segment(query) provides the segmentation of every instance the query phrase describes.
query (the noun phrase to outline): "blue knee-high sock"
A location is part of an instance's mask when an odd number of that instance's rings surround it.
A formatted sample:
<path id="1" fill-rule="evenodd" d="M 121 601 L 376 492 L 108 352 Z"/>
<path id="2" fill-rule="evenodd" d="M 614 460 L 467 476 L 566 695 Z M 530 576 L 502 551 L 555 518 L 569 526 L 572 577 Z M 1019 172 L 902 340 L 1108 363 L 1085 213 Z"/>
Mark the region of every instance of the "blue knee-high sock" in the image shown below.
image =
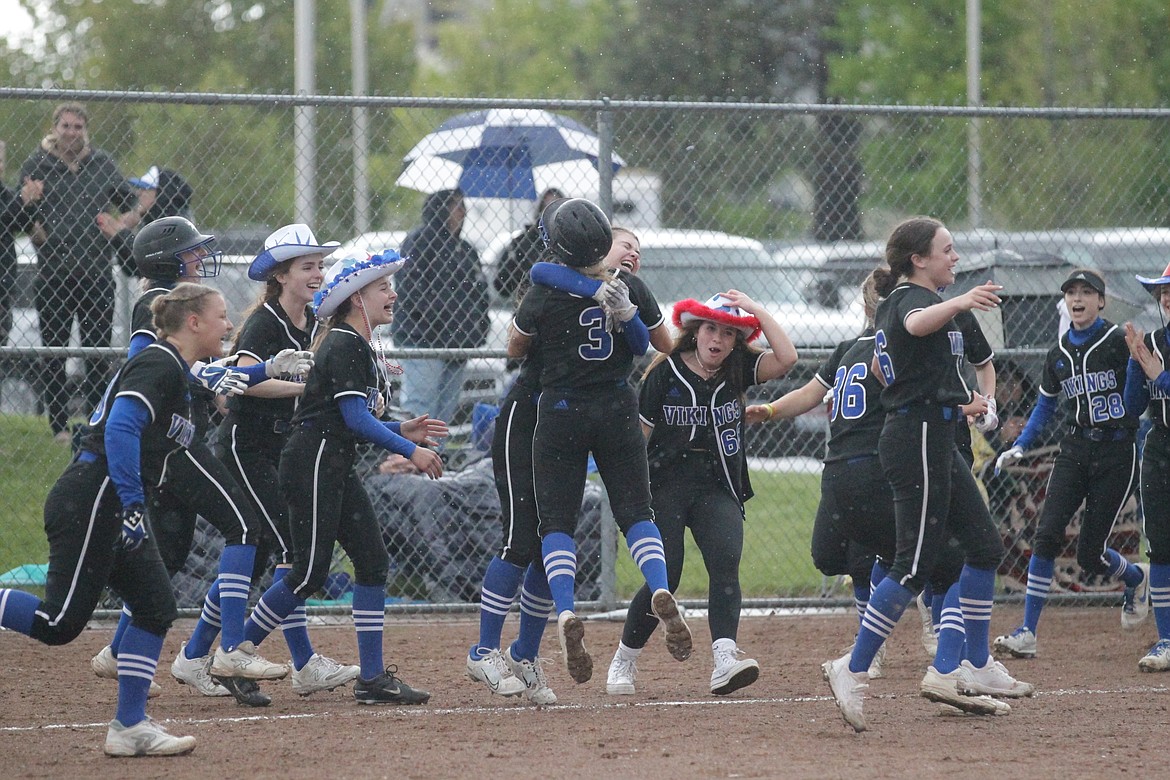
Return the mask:
<path id="1" fill-rule="evenodd" d="M 855 584 L 853 587 L 855 609 L 859 620 L 859 625 L 864 616 L 870 598 L 873 585 L 859 585 Z"/>
<path id="2" fill-rule="evenodd" d="M 356 634 L 362 679 L 371 680 L 384 672 L 385 668 L 383 660 L 383 640 L 385 613 L 385 585 L 354 585 L 352 609 Z"/>
<path id="3" fill-rule="evenodd" d="M 498 556 L 494 556 L 490 562 L 484 576 L 481 593 L 479 642 L 469 650 L 471 658 L 479 660 L 492 650 L 500 648 L 503 625 L 515 599 L 526 570 L 505 561 Z"/>
<path id="4" fill-rule="evenodd" d="M 554 606 L 547 579 L 542 571 L 534 564 L 530 564 L 526 570 L 520 597 L 520 611 L 519 634 L 510 651 L 514 659 L 533 660 L 537 657 L 545 629 Z"/>
<path id="5" fill-rule="evenodd" d="M 221 627 L 220 582 L 218 577 L 213 583 L 208 593 L 205 597 L 200 616 L 192 633 L 186 644 L 183 652 L 187 659 L 197 659 L 208 655 Z"/>
<path id="6" fill-rule="evenodd" d="M 656 525 L 650 519 L 634 523 L 626 533 L 627 546 L 635 563 L 641 571 L 652 592 L 668 588 L 668 583 L 664 549 L 660 533 Z"/>
<path id="7" fill-rule="evenodd" d="M 39 607 L 40 599 L 26 592 L 12 589 L 0 589 L 0 627 L 15 631 L 25 635 L 30 635 L 34 620 L 35 611 Z"/>
<path id="8" fill-rule="evenodd" d="M 1034 634 L 1037 630 L 1039 620 L 1051 589 L 1054 571 L 1054 560 L 1040 557 L 1033 554 L 1029 562 L 1025 601 L 1025 606 L 1023 626 Z"/>
<path id="9" fill-rule="evenodd" d="M 942 614 L 945 602 L 944 598 L 932 597 L 930 603 L 932 619 L 932 623 L 935 628 L 937 633 L 942 620 Z"/>
<path id="10" fill-rule="evenodd" d="M 1159 639 L 1170 639 L 1170 564 L 1152 564 L 1150 566 L 1150 585 L 1151 601 L 1158 633 Z"/>
<path id="11" fill-rule="evenodd" d="M 889 571 L 889 567 L 881 558 L 875 558 L 874 562 L 871 568 L 870 581 L 870 592 L 871 594 L 879 583 L 888 576 Z"/>
<path id="12" fill-rule="evenodd" d="M 300 671 L 311 658 L 314 651 L 307 629 L 307 615 L 303 602 L 282 620 L 280 626 L 283 636 L 290 651 L 290 655 L 295 668 Z M 291 564 L 280 564 L 275 567 L 273 578 L 273 582 L 281 582 L 291 569 Z"/>
<path id="13" fill-rule="evenodd" d="M 994 597 L 996 569 L 979 569 L 964 564 L 959 581 L 960 604 L 966 635 L 966 657 L 976 668 L 982 668 L 987 664 L 989 648 L 990 621 Z"/>
<path id="14" fill-rule="evenodd" d="M 937 672 L 946 674 L 957 668 L 962 660 L 966 633 L 960 602 L 960 586 L 957 582 L 952 584 L 943 597 L 934 596 L 932 600 L 940 603 L 941 616 L 940 627 L 938 634 L 938 645 L 933 665 Z"/>
<path id="15" fill-rule="evenodd" d="M 118 624 L 110 644 L 111 649 L 115 658 L 118 656 L 121 642 L 126 630 L 130 624 L 132 614 L 128 607 L 124 603 L 121 613 Z"/>
<path id="16" fill-rule="evenodd" d="M 118 705 L 115 717 L 124 726 L 132 726 L 145 719 L 145 709 L 151 683 L 154 677 L 164 638 L 131 625 L 124 632 L 117 661 L 118 671 Z"/>
<path id="17" fill-rule="evenodd" d="M 272 584 L 259 601 L 244 626 L 244 639 L 259 646 L 267 636 L 281 625 L 284 619 L 298 608 L 304 606 L 304 600 L 295 595 L 283 577 Z"/>
<path id="18" fill-rule="evenodd" d="M 1121 579 L 1127 587 L 1133 588 L 1141 584 L 1143 576 L 1141 569 L 1129 562 L 1115 550 L 1111 548 L 1107 548 L 1102 558 L 1108 567 L 1110 576 Z"/>
<path id="19" fill-rule="evenodd" d="M 554 532 L 546 535 L 542 540 L 542 554 L 549 587 L 558 614 L 574 610 L 576 567 L 576 546 L 572 537 L 562 532 Z"/>
<path id="20" fill-rule="evenodd" d="M 861 672 L 868 670 L 875 655 L 891 632 L 906 608 L 914 598 L 914 593 L 889 577 L 885 577 L 879 583 L 872 594 L 856 640 L 849 665 L 850 671 Z"/>
<path id="21" fill-rule="evenodd" d="M 248 597 L 251 585 L 251 575 L 254 565 L 256 546 L 248 544 L 226 546 L 220 559 L 218 576 L 221 618 L 221 645 L 225 651 L 232 651 L 243 640 Z"/>

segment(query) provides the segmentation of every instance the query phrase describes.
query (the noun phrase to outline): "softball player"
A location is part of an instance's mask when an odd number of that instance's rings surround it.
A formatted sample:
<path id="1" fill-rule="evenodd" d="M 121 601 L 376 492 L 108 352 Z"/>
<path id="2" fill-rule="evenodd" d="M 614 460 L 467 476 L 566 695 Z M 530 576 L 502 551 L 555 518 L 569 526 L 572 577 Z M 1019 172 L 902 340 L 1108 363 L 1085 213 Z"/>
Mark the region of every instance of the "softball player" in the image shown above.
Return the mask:
<path id="1" fill-rule="evenodd" d="M 880 403 L 881 385 L 871 370 L 874 345 L 873 319 L 878 302 L 875 277 L 872 273 L 861 288 L 867 320 L 865 330 L 858 338 L 840 343 L 809 383 L 766 405 L 748 407 L 746 416 L 749 424 L 772 419 L 790 419 L 819 406 L 827 390 L 832 392 L 830 407 L 830 434 L 821 482 L 821 499 L 814 522 L 812 556 L 818 568 L 843 565 L 844 552 L 858 549 L 876 551 L 880 558 L 872 560 L 871 571 L 854 571 L 855 604 L 861 626 L 872 588 L 887 575 L 889 563 L 896 557 L 896 524 L 893 493 L 879 461 L 879 442 L 885 418 Z M 924 644 L 938 671 L 949 672 L 960 666 L 965 631 L 958 602 L 957 583 L 964 559 L 957 542 L 943 545 L 926 585 L 941 594 L 936 604 L 943 641 L 940 645 L 930 616 L 924 622 Z M 980 426 L 993 426 L 987 399 L 994 395 L 994 370 L 986 371 L 993 354 L 973 317 L 969 318 L 973 339 L 964 341 L 965 358 L 978 365 L 981 390 L 965 413 L 983 416 Z M 882 676 L 884 643 L 867 670 L 870 680 Z"/>
<path id="2" fill-rule="evenodd" d="M 885 386 L 880 397 L 886 416 L 879 442 L 879 458 L 895 500 L 896 552 L 888 575 L 875 586 L 852 652 L 823 664 L 822 670 L 845 721 L 857 731 L 865 730 L 863 699 L 869 665 L 902 614 L 934 570 L 941 552 L 952 534 L 963 549 L 966 562 L 960 575 L 959 592 L 967 645 L 966 660 L 948 672 L 929 666 L 919 689 L 924 697 L 983 715 L 1010 712 L 1010 707 L 987 696 L 959 695 L 973 686 L 1011 696 L 1020 686 L 988 653 L 988 632 L 996 572 L 1003 546 L 970 470 L 957 450 L 954 426 L 964 416 L 959 407 L 973 398 L 961 374 L 964 351 L 962 332 L 954 322 L 955 313 L 975 309 L 986 310 L 998 304 L 997 285 L 988 282 L 946 302 L 936 293 L 954 282 L 954 267 L 958 260 L 949 231 L 936 219 L 914 218 L 897 225 L 886 244 L 887 267 L 875 270 L 877 292 L 885 298 L 877 307 L 871 368 Z"/>
<path id="3" fill-rule="evenodd" d="M 754 683 L 760 673 L 757 661 L 741 656 L 736 642 L 741 602 L 739 567 L 743 544 L 744 502 L 752 496 L 743 443 L 743 395 L 747 388 L 785 375 L 797 361 L 797 351 L 784 331 L 763 307 L 739 290 L 729 290 L 702 303 L 689 299 L 674 304 L 673 321 L 679 332 L 670 351 L 659 356 L 645 373 L 640 392 L 640 420 L 647 444 L 655 523 L 661 532 L 666 556 L 669 588 L 677 589 L 683 568 L 685 528 L 689 527 L 702 556 L 710 580 L 708 617 L 714 661 L 709 690 L 722 696 Z M 651 609 L 651 590 L 645 585 L 635 595 L 628 610 L 621 640 L 609 668 L 606 689 L 611 696 L 635 693 L 636 661 L 658 623 Z M 763 332 L 772 350 L 765 352 L 749 344 Z"/>
<path id="4" fill-rule="evenodd" d="M 220 696 L 232 695 L 249 706 L 265 706 L 271 699 L 260 693 L 254 679 L 276 679 L 287 675 L 287 666 L 268 662 L 243 643 L 243 629 L 258 528 L 256 517 L 238 485 L 205 445 L 216 393 L 242 392 L 253 378 L 197 362 L 194 371 L 203 370 L 203 377 L 192 376 L 193 419 L 197 430 L 193 441 L 181 454 L 169 459 L 161 481 L 147 486 L 148 515 L 164 562 L 171 575 L 182 568 L 190 551 L 196 515 L 202 515 L 224 535 L 225 543 L 217 577 L 205 599 L 203 612 L 191 640 L 183 647 L 172 666 L 172 674 L 182 683 L 190 684 L 205 695 Z M 159 219 L 142 229 L 135 238 L 134 255 L 146 289 L 136 303 L 132 316 L 131 358 L 157 339 L 151 316 L 151 303 L 184 280 L 213 277 L 218 273 L 219 254 L 212 251 L 215 237 L 201 234 L 191 222 L 178 216 Z M 93 658 L 91 664 L 97 676 L 115 678 L 121 637 L 131 617 L 124 610 L 112 643 Z M 223 623 L 225 627 L 217 673 L 223 680 L 222 685 L 213 680 L 211 646 Z M 213 355 L 223 352 L 219 344 Z M 257 373 L 256 381 L 267 378 Z"/>
<path id="5" fill-rule="evenodd" d="M 481 593 L 479 642 L 470 648 L 467 661 L 468 677 L 487 686 L 493 693 L 506 696 L 522 693 L 535 704 L 555 704 L 556 696 L 549 686 L 538 655 L 546 624 L 553 607 L 542 559 L 536 554 L 540 541 L 533 483 L 532 443 L 536 420 L 536 401 L 539 395 L 540 365 L 531 348 L 497 415 L 492 447 L 493 471 L 501 502 L 504 548 L 488 565 Z M 623 228 L 612 228 L 613 242 L 603 262 L 606 268 L 635 273 L 640 265 L 640 246 L 636 234 Z M 541 283 L 570 291 L 578 285 L 592 297 L 602 286 L 598 280 L 586 277 L 564 266 L 542 263 L 546 271 Z M 500 650 L 503 623 L 519 589 L 520 593 L 520 624 L 518 637 L 506 653 Z M 547 226 L 564 198 L 551 202 L 541 214 L 537 227 L 547 250 Z M 671 342 L 665 326 L 651 331 L 651 343 L 661 349 Z"/>
<path id="6" fill-rule="evenodd" d="M 442 461 L 436 453 L 418 444 L 438 445 L 433 437 L 446 436 L 446 423 L 422 416 L 400 424 L 379 422 L 390 392 L 385 359 L 369 345 L 375 329 L 392 321 L 395 295 L 389 277 L 405 264 L 392 249 L 375 256 L 345 257 L 333 263 L 314 299 L 314 314 L 328 323 L 301 401 L 291 421 L 292 431 L 282 451 L 279 468 L 280 487 L 289 504 L 293 566 L 283 578 L 275 581 L 261 598 L 246 625 L 245 636 L 258 645 L 322 586 L 328 573 L 335 543 L 339 541 L 354 566 L 353 614 L 360 658 L 360 674 L 354 685 L 354 697 L 360 704 L 423 704 L 431 694 L 412 688 L 396 676 L 397 668 L 384 666 L 382 647 L 389 559 L 373 506 L 355 470 L 356 445 L 359 438 L 406 457 L 425 475 L 435 479 L 442 474 Z"/>
<path id="7" fill-rule="evenodd" d="M 291 419 L 306 385 L 296 377 L 274 379 L 228 400 L 228 413 L 219 427 L 215 452 L 247 496 L 261 521 L 254 581 L 263 573 L 274 550 L 279 556 L 273 579 L 283 578 L 291 567 L 288 504 L 280 488 L 278 470 L 281 450 L 288 437 Z M 280 227 L 265 240 L 264 250 L 250 263 L 248 278 L 266 283 L 265 293 L 247 315 L 232 347 L 238 367 L 254 366 L 287 349 L 308 350 L 316 331 L 316 320 L 309 306 L 324 277 L 324 258 L 339 245 L 337 241 L 319 244 L 308 225 L 296 224 Z M 307 629 L 307 618 L 302 605 L 282 622 L 281 628 L 292 658 L 291 682 L 294 693 L 305 696 L 317 691 L 331 690 L 356 678 L 361 670 L 355 665 L 343 665 L 314 651 Z"/>
<path id="8" fill-rule="evenodd" d="M 183 754 L 195 749 L 195 737 L 175 737 L 145 715 L 145 704 L 166 632 L 178 615 L 168 575 L 145 519 L 145 486 L 162 482 L 172 458 L 182 458 L 197 436 L 191 410 L 188 365 L 220 348 L 220 341 L 231 328 L 222 296 L 206 286 L 184 283 L 158 297 L 152 305 L 159 339 L 134 357 L 118 372 L 95 413 L 74 460 L 51 490 L 45 504 L 45 525 L 51 551 L 45 599 L 16 590 L 0 590 L 0 625 L 48 644 L 65 644 L 73 640 L 85 626 L 107 584 L 126 602 L 133 615 L 121 638 L 117 661 L 119 689 L 117 714 L 108 729 L 104 752 L 113 756 Z"/>
<path id="9" fill-rule="evenodd" d="M 1071 327 L 1048 354 L 1035 407 L 1017 441 L 997 459 L 997 469 L 1018 459 L 1043 433 L 1062 397 L 1073 406 L 1073 422 L 1064 435 L 1051 472 L 1029 562 L 1023 624 L 1011 633 L 994 639 L 997 654 L 1027 658 L 1037 655 L 1036 629 L 1054 579 L 1055 559 L 1066 544 L 1066 528 L 1079 505 L 1085 504 L 1077 545 L 1077 562 L 1085 573 L 1121 578 L 1126 586 L 1121 621 L 1123 628 L 1133 628 L 1148 615 L 1149 578 L 1146 564 L 1131 564 L 1107 545 L 1108 538 L 1137 481 L 1136 433 L 1138 418 L 1126 411 L 1124 397 L 1129 351 L 1122 328 L 1098 316 L 1106 304 L 1104 279 L 1095 271 L 1076 268 L 1060 286 L 1071 317 Z"/>
<path id="10" fill-rule="evenodd" d="M 508 346 L 509 357 L 522 357 L 532 347 L 541 364 L 539 400 L 533 446 L 534 481 L 542 554 L 558 619 L 558 634 L 571 678 L 581 684 L 592 677 L 592 659 L 584 645 L 584 625 L 573 611 L 576 564 L 574 533 L 582 499 L 588 457 L 591 451 L 610 497 L 615 519 L 625 536 L 633 558 L 653 591 L 652 608 L 666 626 L 667 645 L 675 659 L 685 660 L 691 652 L 691 634 L 668 587 L 662 539 L 652 519 L 645 445 L 638 428 L 636 395 L 627 382 L 635 354 L 644 354 L 649 341 L 648 324 L 658 327 L 662 317 L 650 292 L 637 277 L 604 282 L 605 310 L 595 300 L 537 285 L 528 292 L 517 311 Z M 563 263 L 591 275 L 605 273 L 600 261 L 612 246 L 612 232 L 607 218 L 595 204 L 582 199 L 572 199 L 560 205 L 547 226 L 551 252 Z M 610 331 L 621 327 L 621 339 Z"/>
<path id="11" fill-rule="evenodd" d="M 1139 662 L 1141 671 L 1154 672 L 1170 670 L 1170 426 L 1170 373 L 1166 369 L 1170 351 L 1166 326 L 1147 336 L 1127 323 L 1126 338 L 1130 353 L 1125 391 L 1125 405 L 1128 413 L 1136 417 L 1148 408 L 1153 426 L 1145 438 L 1141 458 L 1140 481 L 1143 516 L 1143 530 L 1146 537 L 1150 562 L 1148 570 L 1149 590 L 1159 640 Z M 1166 314 L 1170 314 L 1170 266 L 1161 277 L 1150 279 L 1138 275 L 1138 280 L 1157 300 L 1165 321 Z"/>

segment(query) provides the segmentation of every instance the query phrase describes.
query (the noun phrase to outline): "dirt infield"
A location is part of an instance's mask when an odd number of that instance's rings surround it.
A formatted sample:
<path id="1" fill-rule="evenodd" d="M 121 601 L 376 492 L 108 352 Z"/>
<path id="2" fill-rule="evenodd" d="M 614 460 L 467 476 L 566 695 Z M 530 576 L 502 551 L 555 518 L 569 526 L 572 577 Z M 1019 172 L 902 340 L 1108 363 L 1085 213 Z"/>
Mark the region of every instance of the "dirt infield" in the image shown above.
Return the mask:
<path id="1" fill-rule="evenodd" d="M 1017 703 L 1009 717 L 946 716 L 916 693 L 927 659 L 919 643 L 917 619 L 910 613 L 892 637 L 885 678 L 872 683 L 866 709 L 871 731 L 856 736 L 841 720 L 820 677 L 819 664 L 846 646 L 857 623 L 846 615 L 754 618 L 742 622 L 740 644 L 762 663 L 759 682 L 724 699 L 709 695 L 710 658 L 705 620 L 692 620 L 697 653 L 682 665 L 670 659 L 658 634 L 640 660 L 637 696 L 608 697 L 604 675 L 621 629 L 617 622 L 587 621 L 587 644 L 595 656 L 595 678 L 575 687 L 561 666 L 554 633 L 546 644 L 551 682 L 561 701 L 543 709 L 493 697 L 463 675 L 463 658 L 477 631 L 470 619 L 391 620 L 385 642 L 387 660 L 400 664 L 405 679 L 434 693 L 430 705 L 411 708 L 358 707 L 346 688 L 299 699 L 285 682 L 264 685 L 275 699 L 271 707 L 251 711 L 229 700 L 202 698 L 170 678 L 169 665 L 191 625 L 182 623 L 168 637 L 158 678 L 164 693 L 148 709 L 174 732 L 197 735 L 199 746 L 191 756 L 165 759 L 107 759 L 101 752 L 106 723 L 112 716 L 117 686 L 92 675 L 88 659 L 109 640 L 109 628 L 87 631 L 68 648 L 48 648 L 6 631 L 1 633 L 0 748 L 4 778 L 275 777 L 280 778 L 602 777 L 677 778 L 702 777 L 1013 777 L 1156 776 L 1167 768 L 1168 677 L 1139 673 L 1136 663 L 1155 638 L 1152 618 L 1132 634 L 1121 632 L 1117 610 L 1054 608 L 1045 612 L 1038 659 L 1008 663 L 1015 676 L 1037 684 L 1037 697 Z M 318 649 L 341 660 L 357 656 L 351 627 L 313 628 Z M 992 634 L 1014 627 L 1019 608 L 996 609 Z M 283 649 L 277 638 L 264 649 L 275 660 Z M 516 630 L 511 618 L 504 635 Z"/>

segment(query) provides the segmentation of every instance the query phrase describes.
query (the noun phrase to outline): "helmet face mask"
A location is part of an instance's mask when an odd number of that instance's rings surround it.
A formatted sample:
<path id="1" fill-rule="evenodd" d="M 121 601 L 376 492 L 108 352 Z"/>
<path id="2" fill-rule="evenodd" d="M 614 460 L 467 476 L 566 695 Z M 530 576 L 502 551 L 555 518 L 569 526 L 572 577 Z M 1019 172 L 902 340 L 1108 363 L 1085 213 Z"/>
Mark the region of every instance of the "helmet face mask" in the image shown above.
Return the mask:
<path id="1" fill-rule="evenodd" d="M 180 217 L 164 217 L 143 227 L 134 239 L 133 254 L 140 275 L 149 279 L 174 281 L 186 276 L 209 278 L 219 275 L 221 253 L 213 250 L 215 236 L 202 234 L 190 221 Z M 208 253 L 198 260 L 197 274 L 186 274 L 186 270 L 195 259 L 190 257 L 185 261 L 182 255 L 203 246 Z"/>
<path id="2" fill-rule="evenodd" d="M 600 262 L 608 252 L 612 244 L 612 230 L 608 219 L 597 205 L 585 199 L 573 198 L 552 203 L 546 210 L 541 222 L 547 233 L 549 249 L 556 259 L 568 266 L 576 268 L 585 268 Z"/>

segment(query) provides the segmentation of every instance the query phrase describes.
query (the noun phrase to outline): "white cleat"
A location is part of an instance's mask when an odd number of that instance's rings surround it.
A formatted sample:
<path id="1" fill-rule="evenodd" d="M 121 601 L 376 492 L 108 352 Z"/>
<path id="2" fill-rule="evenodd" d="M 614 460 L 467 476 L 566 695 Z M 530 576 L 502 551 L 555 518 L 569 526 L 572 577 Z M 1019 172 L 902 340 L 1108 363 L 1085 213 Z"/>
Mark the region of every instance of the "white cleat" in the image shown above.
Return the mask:
<path id="1" fill-rule="evenodd" d="M 194 751 L 197 740 L 192 736 L 172 736 L 160 725 L 148 717 L 134 725 L 126 728 L 117 719 L 110 722 L 104 746 L 104 752 L 112 757 L 159 756 L 182 755 Z"/>
<path id="2" fill-rule="evenodd" d="M 584 683 L 591 679 L 593 663 L 590 655 L 584 645 L 584 629 L 583 622 L 571 611 L 566 610 L 559 615 L 558 622 L 558 637 L 569 675 L 578 684 Z"/>
<path id="3" fill-rule="evenodd" d="M 468 677 L 473 681 L 483 683 L 494 694 L 505 696 L 518 696 L 526 691 L 526 685 L 513 672 L 512 668 L 506 663 L 500 649 L 493 649 L 481 659 L 474 659 L 468 654 L 466 665 Z"/>
<path id="4" fill-rule="evenodd" d="M 718 639 L 713 643 L 714 667 L 711 677 L 710 693 L 717 695 L 726 695 L 752 684 L 758 679 L 760 669 L 757 661 L 749 658 L 739 658 L 743 653 L 731 638 Z"/>
<path id="5" fill-rule="evenodd" d="M 667 647 L 672 657 L 678 661 L 688 660 L 693 648 L 691 632 L 672 593 L 665 589 L 659 589 L 652 594 L 651 607 L 655 615 L 659 618 L 663 625 Z"/>
<path id="6" fill-rule="evenodd" d="M 1121 616 L 1121 624 L 1123 629 L 1131 631 L 1147 619 L 1150 610 L 1149 565 L 1145 563 L 1138 563 L 1134 566 L 1141 570 L 1143 575 L 1142 582 L 1132 589 L 1126 587 L 1123 597 L 1123 606 Z"/>
<path id="7" fill-rule="evenodd" d="M 932 608 L 926 605 L 921 593 L 919 593 L 916 602 L 922 625 L 922 632 L 921 639 L 923 647 L 927 655 L 933 659 L 937 652 L 938 637 L 933 621 Z"/>
<path id="8" fill-rule="evenodd" d="M 884 676 L 884 663 L 886 656 L 886 644 L 883 643 L 873 658 L 867 672 L 869 679 L 878 679 Z"/>
<path id="9" fill-rule="evenodd" d="M 963 660 L 960 665 L 964 673 L 960 691 L 968 695 L 985 695 L 997 698 L 1018 698 L 1031 697 L 1035 691 L 1034 685 L 1014 679 L 1003 664 L 989 656 L 984 667 L 976 668 L 969 660 Z"/>
<path id="10" fill-rule="evenodd" d="M 332 690 L 356 679 L 360 673 L 360 667 L 355 665 L 343 665 L 330 658 L 314 653 L 301 670 L 294 669 L 291 673 L 291 686 L 294 693 L 304 697 L 319 691 Z"/>
<path id="11" fill-rule="evenodd" d="M 111 647 L 107 645 L 91 659 L 91 667 L 98 678 L 116 680 L 118 679 L 117 660 L 112 651 Z M 152 680 L 148 692 L 148 698 L 155 698 L 161 694 L 161 687 Z"/>
<path id="12" fill-rule="evenodd" d="M 868 674 L 864 672 L 853 673 L 849 669 L 850 653 L 840 658 L 825 662 L 822 666 L 823 677 L 828 683 L 836 704 L 844 720 L 857 732 L 865 731 L 867 727 L 863 711 L 864 692 L 868 687 Z"/>
<path id="13" fill-rule="evenodd" d="M 636 658 L 624 658 L 619 649 L 612 660 L 608 671 L 606 689 L 608 695 L 633 695 L 636 691 L 635 687 L 637 673 Z"/>
<path id="14" fill-rule="evenodd" d="M 1138 663 L 1140 670 L 1144 672 L 1161 672 L 1170 670 L 1170 640 L 1160 639 Z"/>
<path id="15" fill-rule="evenodd" d="M 243 641 L 231 652 L 225 651 L 222 646 L 216 649 L 212 659 L 210 673 L 215 676 L 260 680 L 273 680 L 282 679 L 289 674 L 289 665 L 273 663 L 259 655 L 253 642 Z"/>
<path id="16" fill-rule="evenodd" d="M 992 642 L 992 650 L 999 657 L 1034 658 L 1037 654 L 1037 640 L 1035 634 L 1030 630 L 1024 627 L 1020 627 L 1008 635 L 1001 635 Z"/>
<path id="17" fill-rule="evenodd" d="M 951 706 L 969 713 L 983 715 L 998 715 L 1010 713 L 1011 708 L 1008 704 L 984 695 L 973 696 L 962 693 L 962 686 L 967 684 L 965 672 L 961 667 L 946 674 L 939 673 L 934 667 L 930 665 L 920 685 L 920 695 L 932 701 Z"/>
<path id="18" fill-rule="evenodd" d="M 509 651 L 504 653 L 506 661 L 515 677 L 525 685 L 525 696 L 531 703 L 539 705 L 552 705 L 557 703 L 557 696 L 549 686 L 539 658 L 531 660 L 523 659 L 514 659 Z"/>
<path id="19" fill-rule="evenodd" d="M 172 675 L 179 683 L 192 686 L 202 695 L 214 697 L 231 696 L 231 692 L 211 678 L 209 671 L 212 656 L 208 655 L 195 659 L 188 659 L 185 655 L 186 641 L 171 666 Z"/>

